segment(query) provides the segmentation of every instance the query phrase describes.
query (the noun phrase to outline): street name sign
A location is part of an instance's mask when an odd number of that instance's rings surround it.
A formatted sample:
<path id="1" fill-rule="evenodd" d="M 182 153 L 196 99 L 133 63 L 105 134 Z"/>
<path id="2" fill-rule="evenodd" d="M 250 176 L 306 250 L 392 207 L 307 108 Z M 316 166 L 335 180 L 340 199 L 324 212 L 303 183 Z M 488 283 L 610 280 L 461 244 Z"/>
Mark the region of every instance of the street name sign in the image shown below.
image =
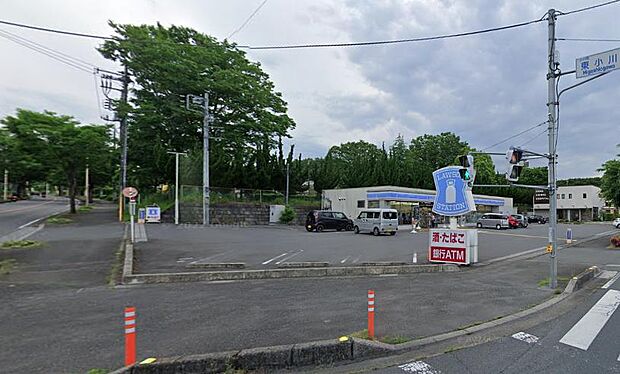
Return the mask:
<path id="1" fill-rule="evenodd" d="M 428 258 L 430 262 L 452 263 L 462 265 L 466 265 L 478 262 L 478 243 L 477 230 L 453 229 L 431 229 L 429 235 L 429 243 Z"/>
<path id="2" fill-rule="evenodd" d="M 597 75 L 620 68 L 619 62 L 620 58 L 620 48 L 615 49 L 576 59 L 576 78 L 584 78 Z"/>
<path id="3" fill-rule="evenodd" d="M 437 170 L 433 172 L 433 176 L 436 192 L 432 212 L 445 216 L 458 216 L 463 215 L 471 211 L 475 211 L 475 205 L 473 196 L 467 186 L 467 182 L 462 179 L 459 170 L 462 168 L 459 166 L 449 166 Z"/>

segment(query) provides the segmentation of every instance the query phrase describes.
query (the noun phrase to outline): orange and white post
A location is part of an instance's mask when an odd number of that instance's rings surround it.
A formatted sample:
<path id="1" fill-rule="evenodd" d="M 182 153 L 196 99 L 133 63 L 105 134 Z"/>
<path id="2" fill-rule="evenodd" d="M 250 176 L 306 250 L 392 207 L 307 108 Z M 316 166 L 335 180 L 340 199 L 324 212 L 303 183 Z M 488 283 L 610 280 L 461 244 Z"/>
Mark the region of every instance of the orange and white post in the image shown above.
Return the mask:
<path id="1" fill-rule="evenodd" d="M 369 290 L 368 293 L 368 336 L 370 339 L 374 339 L 374 321 L 375 299 L 375 294 L 373 290 Z"/>
<path id="2" fill-rule="evenodd" d="M 136 311 L 135 307 L 126 307 L 124 314 L 125 341 L 125 366 L 133 365 L 136 361 Z"/>

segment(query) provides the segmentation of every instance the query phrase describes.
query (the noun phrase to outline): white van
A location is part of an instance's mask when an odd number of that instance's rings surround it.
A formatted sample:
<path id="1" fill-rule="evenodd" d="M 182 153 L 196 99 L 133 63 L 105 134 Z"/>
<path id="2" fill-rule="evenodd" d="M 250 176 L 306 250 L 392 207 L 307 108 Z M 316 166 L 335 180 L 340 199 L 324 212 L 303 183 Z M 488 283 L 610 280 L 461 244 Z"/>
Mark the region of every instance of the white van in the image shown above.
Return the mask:
<path id="1" fill-rule="evenodd" d="M 365 209 L 360 212 L 358 216 L 354 221 L 354 232 L 357 234 L 361 232 L 366 232 L 373 233 L 373 235 L 377 236 L 382 233 L 388 233 L 391 235 L 395 235 L 398 228 L 398 214 L 396 209 Z"/>

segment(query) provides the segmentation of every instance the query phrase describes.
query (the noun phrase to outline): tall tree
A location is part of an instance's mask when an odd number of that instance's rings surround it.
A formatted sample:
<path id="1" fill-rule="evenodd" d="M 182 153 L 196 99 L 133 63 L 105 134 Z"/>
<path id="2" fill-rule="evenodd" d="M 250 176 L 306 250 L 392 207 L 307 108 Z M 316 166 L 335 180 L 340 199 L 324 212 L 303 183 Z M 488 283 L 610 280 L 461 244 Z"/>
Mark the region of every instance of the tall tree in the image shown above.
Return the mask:
<path id="1" fill-rule="evenodd" d="M 165 151 L 185 151 L 202 148 L 203 115 L 198 112 L 185 110 L 185 96 L 189 94 L 199 95 L 209 91 L 209 108 L 214 117 L 210 159 L 211 185 L 225 187 L 254 187 L 263 186 L 267 160 L 266 152 L 275 150 L 279 139 L 286 137 L 295 124 L 287 114 L 286 104 L 259 63 L 252 62 L 233 44 L 218 41 L 214 38 L 185 27 L 154 25 L 121 25 L 109 22 L 117 35 L 113 41 L 106 41 L 99 49 L 103 56 L 126 66 L 134 82 L 131 116 L 129 127 L 129 162 L 140 167 L 140 180 L 148 187 L 173 179 L 174 171 Z M 256 173 L 258 165 L 263 169 Z"/>
<path id="2" fill-rule="evenodd" d="M 410 145 L 410 150 L 412 159 L 413 185 L 415 187 L 433 189 L 434 185 L 432 175 L 432 171 L 455 163 L 458 156 L 466 153 L 469 148 L 466 142 L 461 141 L 460 137 L 452 133 L 446 132 L 436 135 L 432 135 L 426 134 L 413 139 Z"/>
<path id="3" fill-rule="evenodd" d="M 620 207 L 620 159 L 613 159 L 604 163 L 600 171 L 603 171 L 603 175 L 601 179 L 601 194 L 604 198 L 606 200 L 613 203 L 616 207 Z M 619 153 L 616 157 L 620 157 Z"/>

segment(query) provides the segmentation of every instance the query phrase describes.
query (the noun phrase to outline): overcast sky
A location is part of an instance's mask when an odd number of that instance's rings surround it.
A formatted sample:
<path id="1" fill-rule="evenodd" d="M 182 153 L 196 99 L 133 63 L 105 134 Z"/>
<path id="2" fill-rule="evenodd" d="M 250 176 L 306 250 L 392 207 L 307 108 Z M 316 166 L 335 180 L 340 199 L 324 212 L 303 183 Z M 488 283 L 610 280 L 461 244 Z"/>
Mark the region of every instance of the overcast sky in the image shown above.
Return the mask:
<path id="1" fill-rule="evenodd" d="M 414 136 L 452 131 L 476 148 L 484 148 L 547 119 L 546 98 L 547 23 L 543 22 L 515 29 L 442 41 L 363 47 L 298 50 L 248 51 L 248 58 L 260 62 L 288 103 L 290 115 L 298 124 L 291 141 L 305 157 L 323 156 L 330 146 L 362 139 L 378 145 L 385 141 L 388 145 L 401 133 L 408 142 Z M 539 1 L 508 0 L 416 1 L 383 1 L 269 0 L 246 26 L 231 38 L 240 45 L 275 45 L 305 43 L 349 42 L 419 37 L 467 31 L 538 19 L 551 7 L 565 11 L 598 3 L 603 0 Z M 108 19 L 119 23 L 185 25 L 222 40 L 238 28 L 263 0 L 191 1 L 136 0 L 130 1 L 3 1 L 1 20 L 87 33 L 109 35 Z M 45 109 L 74 116 L 82 122 L 100 123 L 94 76 L 89 73 L 75 69 L 0 37 L 0 116 L 13 115 L 17 107 L 41 111 Z M 620 142 L 619 71 L 562 94 L 558 173 L 561 178 L 600 175 L 595 169 L 619 152 L 615 145 Z M 620 3 L 558 18 L 557 37 L 620 38 Z M 105 60 L 94 50 L 99 41 L 45 33 L 0 25 L 1 29 L 66 53 L 101 67 L 115 70 L 120 68 Z M 574 70 L 575 58 L 619 47 L 620 43 L 557 41 L 563 71 Z M 531 149 L 546 153 L 547 139 L 543 126 L 488 151 L 505 152 L 508 146 L 526 143 Z M 560 89 L 577 81 L 572 73 L 561 78 Z"/>

